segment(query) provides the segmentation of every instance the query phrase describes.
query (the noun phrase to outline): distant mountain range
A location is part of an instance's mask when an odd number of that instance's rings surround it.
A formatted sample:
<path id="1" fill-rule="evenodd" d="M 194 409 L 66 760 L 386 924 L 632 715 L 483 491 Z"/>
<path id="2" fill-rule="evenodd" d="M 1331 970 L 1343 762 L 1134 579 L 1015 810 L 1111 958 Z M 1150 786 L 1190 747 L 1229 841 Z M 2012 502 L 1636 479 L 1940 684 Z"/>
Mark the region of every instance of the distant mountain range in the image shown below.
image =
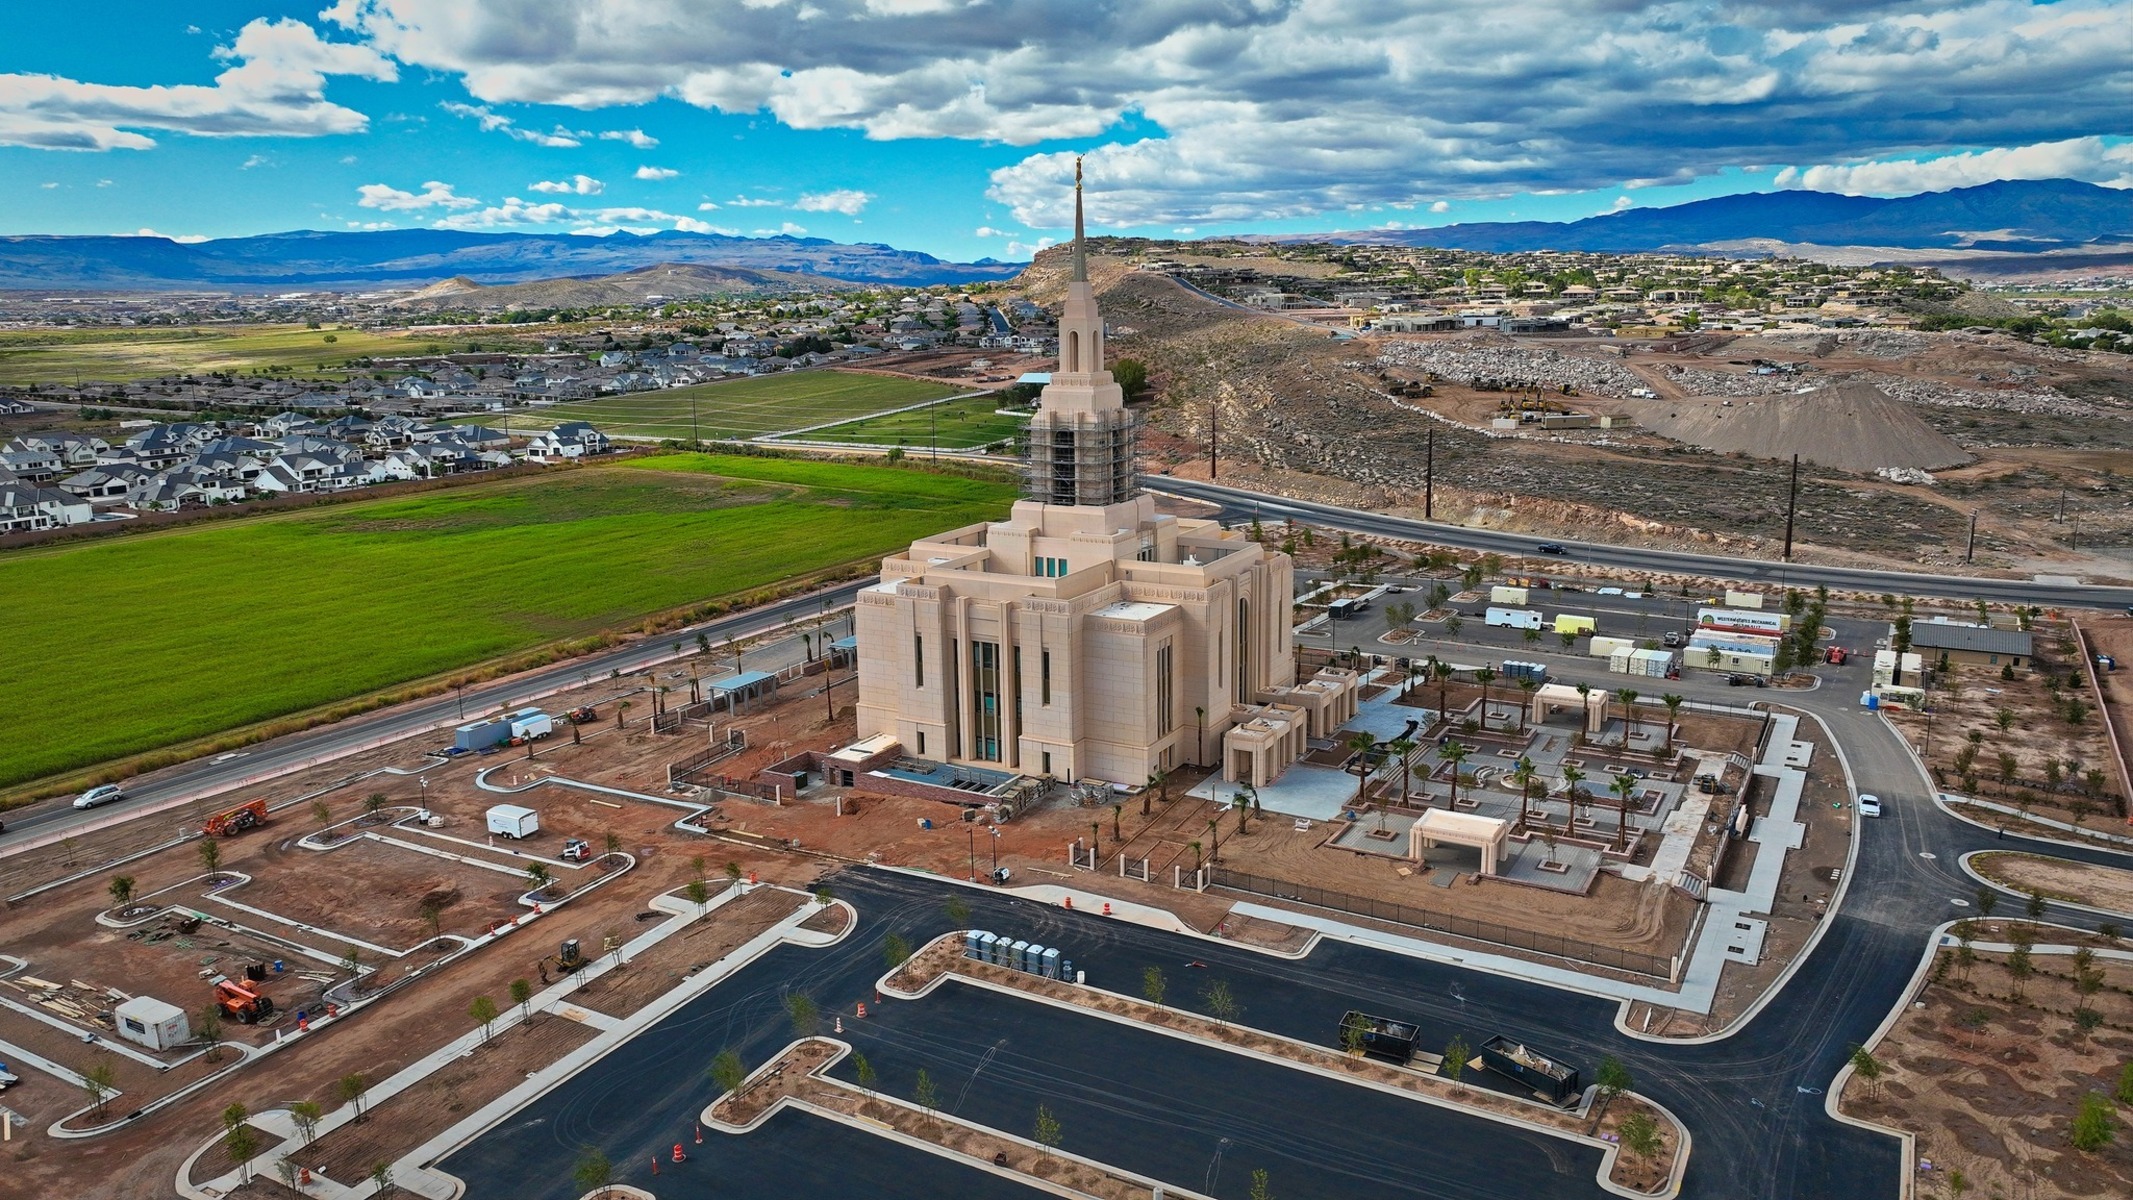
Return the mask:
<path id="1" fill-rule="evenodd" d="M 2133 250 L 2133 192 L 2069 180 L 1998 181 L 1973 187 L 1894 198 L 1861 197 L 1799 190 L 1739 194 L 1659 208 L 1637 208 L 1570 222 L 1500 222 L 1457 224 L 1429 229 L 1357 231 L 1280 237 L 1274 241 L 1388 244 L 1495 252 L 1550 250 L 1606 252 L 1748 249 L 1771 243 L 2030 253 L 2085 249 Z"/>
<path id="2" fill-rule="evenodd" d="M 519 283 L 485 285 L 460 275 L 411 293 L 393 302 L 402 307 L 427 309 L 580 308 L 646 304 L 668 299 L 715 294 L 746 294 L 812 292 L 859 288 L 860 284 L 818 275 L 670 263 L 599 277 L 567 277 Z"/>
<path id="3" fill-rule="evenodd" d="M 459 277 L 474 284 L 514 284 L 570 277 L 602 277 L 676 263 L 719 268 L 756 277 L 735 290 L 763 290 L 772 273 L 864 284 L 910 286 L 1006 279 L 1020 271 L 1020 264 L 947 262 L 931 255 L 874 244 L 839 244 L 825 239 L 784 236 L 753 238 L 668 231 L 642 236 L 625 233 L 607 235 L 476 233 L 442 230 L 398 230 L 361 232 L 299 231 L 183 244 L 159 237 L 54 236 L 0 236 L 0 290 L 114 290 L 359 291 L 389 288 L 415 289 Z M 809 278 L 797 278 L 793 286 L 809 286 Z"/>

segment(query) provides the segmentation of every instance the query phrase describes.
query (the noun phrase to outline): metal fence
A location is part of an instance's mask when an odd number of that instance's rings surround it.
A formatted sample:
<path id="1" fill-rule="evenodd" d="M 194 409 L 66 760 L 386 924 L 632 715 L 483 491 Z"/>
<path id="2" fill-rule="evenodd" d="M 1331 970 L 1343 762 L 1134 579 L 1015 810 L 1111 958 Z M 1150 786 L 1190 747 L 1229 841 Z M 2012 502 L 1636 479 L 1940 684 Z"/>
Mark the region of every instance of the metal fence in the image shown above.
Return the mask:
<path id="1" fill-rule="evenodd" d="M 1674 959 L 1609 947 L 1432 910 L 1244 873 L 1213 865 L 1209 885 L 1306 904 L 1383 921 L 1634 973 L 1670 982 L 1674 982 Z"/>

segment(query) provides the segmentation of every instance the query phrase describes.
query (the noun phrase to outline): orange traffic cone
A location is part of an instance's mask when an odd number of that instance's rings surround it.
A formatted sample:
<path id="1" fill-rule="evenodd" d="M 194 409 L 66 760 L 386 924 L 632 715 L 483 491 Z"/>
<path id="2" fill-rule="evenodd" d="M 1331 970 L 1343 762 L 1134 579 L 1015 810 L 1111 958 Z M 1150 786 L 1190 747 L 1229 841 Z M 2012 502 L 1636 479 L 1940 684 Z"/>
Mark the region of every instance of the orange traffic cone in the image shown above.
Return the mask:
<path id="1" fill-rule="evenodd" d="M 834 1032 L 841 1034 L 843 1030 L 841 1015 L 836 1017 L 834 1025 Z"/>
<path id="2" fill-rule="evenodd" d="M 679 1163 L 685 1161 L 685 1155 L 682 1143 L 675 1143 L 672 1150 L 672 1162 Z"/>
<path id="3" fill-rule="evenodd" d="M 1107 900 L 1103 905 L 1102 911 L 1103 915 L 1108 916 L 1112 915 L 1112 906 Z"/>
<path id="4" fill-rule="evenodd" d="M 860 1018 L 865 1018 L 867 1014 L 866 1004 L 862 1002 L 857 1005 L 856 1017 Z"/>
<path id="5" fill-rule="evenodd" d="M 1064 907 L 1069 910 L 1073 909 L 1073 901 L 1070 895 L 1064 899 Z"/>
<path id="6" fill-rule="evenodd" d="M 696 1144 L 702 1144 L 703 1136 L 700 1124 L 695 1126 L 694 1136 Z"/>
<path id="7" fill-rule="evenodd" d="M 651 1159 L 652 1174 L 656 1177 L 659 1173 L 659 1163 L 655 1154 Z"/>

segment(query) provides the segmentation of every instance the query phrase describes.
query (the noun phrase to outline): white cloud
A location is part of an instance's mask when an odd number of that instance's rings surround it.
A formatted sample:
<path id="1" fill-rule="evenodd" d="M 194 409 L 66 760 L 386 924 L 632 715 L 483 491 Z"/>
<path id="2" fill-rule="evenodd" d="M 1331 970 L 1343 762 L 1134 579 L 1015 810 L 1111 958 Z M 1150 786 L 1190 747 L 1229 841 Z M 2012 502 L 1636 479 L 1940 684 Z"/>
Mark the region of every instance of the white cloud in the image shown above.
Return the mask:
<path id="1" fill-rule="evenodd" d="M 705 200 L 697 205 L 697 211 L 714 211 L 720 209 L 722 206 L 716 202 Z"/>
<path id="2" fill-rule="evenodd" d="M 669 179 L 679 176 L 680 172 L 674 169 L 644 165 L 640 165 L 633 174 L 637 180 L 656 181 Z"/>
<path id="3" fill-rule="evenodd" d="M 393 81 L 398 76 L 393 62 L 369 45 L 323 41 L 309 24 L 291 19 L 256 19 L 244 25 L 230 45 L 215 48 L 213 57 L 229 65 L 209 84 L 126 86 L 89 83 L 52 75 L 0 73 L 0 144 L 47 149 L 85 150 L 146 149 L 156 144 L 142 129 L 210 136 L 270 136 L 303 137 L 362 132 L 369 125 L 365 114 L 324 100 L 324 85 L 330 75 Z"/>
<path id="4" fill-rule="evenodd" d="M 784 202 L 776 200 L 741 196 L 737 196 L 724 203 L 728 207 L 743 208 L 766 207 L 779 207 L 784 206 Z"/>
<path id="5" fill-rule="evenodd" d="M 1005 249 L 1006 253 L 1012 257 L 1033 257 L 1036 253 L 1057 243 L 1057 239 L 1049 236 L 1038 237 L 1033 243 L 1026 243 L 1019 240 L 1009 242 Z"/>
<path id="6" fill-rule="evenodd" d="M 161 238 L 181 244 L 195 244 L 205 242 L 209 240 L 205 235 L 167 235 L 143 226 L 132 234 L 120 236 L 134 236 L 146 238 Z"/>
<path id="7" fill-rule="evenodd" d="M 1633 207 L 1635 202 L 1629 195 L 1618 195 L 1612 203 L 1607 211 L 1612 212 L 1619 212 Z"/>
<path id="8" fill-rule="evenodd" d="M 94 186 L 98 188 L 107 188 L 115 186 L 115 181 L 108 178 L 98 179 Z"/>
<path id="9" fill-rule="evenodd" d="M 590 135 L 583 131 L 572 131 L 558 124 L 550 134 L 517 126 L 514 118 L 498 113 L 485 106 L 446 101 L 439 104 L 441 108 L 458 116 L 475 120 L 483 132 L 501 132 L 511 138 L 550 148 L 575 148 L 582 145 L 582 138 Z"/>
<path id="10" fill-rule="evenodd" d="M 827 192 L 802 194 L 792 206 L 796 210 L 814 212 L 834 212 L 849 216 L 856 216 L 875 198 L 871 193 L 853 189 L 835 189 Z"/>
<path id="11" fill-rule="evenodd" d="M 45 182 L 41 184 L 41 188 L 49 190 L 58 188 L 60 185 L 57 181 Z"/>
<path id="12" fill-rule="evenodd" d="M 271 161 L 268 156 L 261 154 L 254 154 L 247 157 L 245 161 L 240 165 L 240 170 L 249 170 L 259 166 L 266 165 Z"/>
<path id="13" fill-rule="evenodd" d="M 2017 147 L 2122 132 L 2133 59 L 2125 53 L 2126 0 L 1943 0 L 1780 0 L 1754 5 L 1666 0 L 1565 5 L 1549 0 L 1458 0 L 1358 8 L 1325 0 L 1142 3 L 1077 6 L 1070 21 L 1056 0 L 816 0 L 715 5 L 663 0 L 339 0 L 325 16 L 401 62 L 453 75 L 483 104 L 548 103 L 589 110 L 669 99 L 731 113 L 766 114 L 793 128 L 858 130 L 870 138 L 953 138 L 1025 145 L 1068 139 L 1090 143 L 1091 220 L 1127 225 L 1268 219 L 1515 194 L 1625 188 L 1631 181 L 1682 182 L 1744 163 L 1862 163 L 1938 146 Z M 995 172 L 990 191 L 1023 225 L 1065 226 L 1071 156 L 1039 153 Z M 1129 115 L 1138 134 L 1102 143 Z"/>
<path id="14" fill-rule="evenodd" d="M 338 161 L 343 165 L 352 165 L 358 161 L 357 155 L 349 154 L 340 157 Z"/>
<path id="15" fill-rule="evenodd" d="M 602 140 L 625 142 L 637 149 L 650 149 L 659 145 L 659 140 L 646 134 L 640 129 L 614 130 L 601 132 L 598 136 Z"/>
<path id="16" fill-rule="evenodd" d="M 790 221 L 785 221 L 776 229 L 758 229 L 754 231 L 754 236 L 762 237 L 769 236 L 804 236 L 809 232 L 806 228 Z"/>
<path id="17" fill-rule="evenodd" d="M 2133 188 L 2133 143 L 2108 144 L 2102 137 L 2087 137 L 2015 147 L 1973 151 L 1932 158 L 1784 168 L 1773 177 L 1776 186 L 1857 195 L 1900 195 L 1967 187 L 2004 179 L 2078 179 L 2118 188 Z"/>
<path id="18" fill-rule="evenodd" d="M 516 197 L 508 197 L 502 205 L 484 208 L 477 211 L 454 213 L 432 223 L 439 228 L 471 230 L 502 226 L 551 224 L 568 218 L 572 212 L 565 205 L 555 202 L 530 204 Z"/>
<path id="19" fill-rule="evenodd" d="M 683 216 L 674 220 L 674 228 L 681 231 L 702 234 L 715 234 L 727 236 L 738 236 L 738 230 L 711 224 L 698 219 Z"/>
<path id="20" fill-rule="evenodd" d="M 973 231 L 973 236 L 981 238 L 1008 237 L 1018 236 L 1011 231 L 998 229 L 988 226 L 981 226 Z"/>
<path id="21" fill-rule="evenodd" d="M 1441 214 L 1449 212 L 1451 208 L 1450 202 L 1439 200 L 1429 205 L 1429 212 L 1437 214 Z"/>
<path id="22" fill-rule="evenodd" d="M 387 221 L 365 222 L 349 221 L 345 223 L 349 229 L 364 231 L 374 231 L 394 229 L 399 227 L 395 222 Z"/>
<path id="23" fill-rule="evenodd" d="M 531 184 L 530 189 L 536 192 L 554 194 L 596 195 L 604 191 L 604 184 L 601 180 L 582 174 L 575 174 L 570 180 L 558 181 L 538 181 Z"/>
<path id="24" fill-rule="evenodd" d="M 426 181 L 420 193 L 407 192 L 382 183 L 361 185 L 358 189 L 359 195 L 358 206 L 388 211 L 401 211 L 435 207 L 450 209 L 472 208 L 480 204 L 479 199 L 455 195 L 452 185 L 439 181 Z"/>

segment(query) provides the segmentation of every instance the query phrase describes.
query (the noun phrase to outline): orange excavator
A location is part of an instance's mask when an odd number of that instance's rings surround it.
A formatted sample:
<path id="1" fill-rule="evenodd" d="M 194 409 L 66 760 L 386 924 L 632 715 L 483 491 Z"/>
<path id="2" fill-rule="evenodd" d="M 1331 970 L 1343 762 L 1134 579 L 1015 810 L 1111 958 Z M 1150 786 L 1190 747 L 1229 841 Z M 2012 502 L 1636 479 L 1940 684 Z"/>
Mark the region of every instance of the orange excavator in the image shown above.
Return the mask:
<path id="1" fill-rule="evenodd" d="M 214 997 L 216 1005 L 225 1017 L 250 1025 L 270 1017 L 274 1011 L 273 1000 L 248 980 L 223 979 L 215 983 Z"/>
<path id="2" fill-rule="evenodd" d="M 267 801 L 262 797 L 208 817 L 203 826 L 203 832 L 210 835 L 227 837 L 235 835 L 267 823 L 268 811 Z"/>

